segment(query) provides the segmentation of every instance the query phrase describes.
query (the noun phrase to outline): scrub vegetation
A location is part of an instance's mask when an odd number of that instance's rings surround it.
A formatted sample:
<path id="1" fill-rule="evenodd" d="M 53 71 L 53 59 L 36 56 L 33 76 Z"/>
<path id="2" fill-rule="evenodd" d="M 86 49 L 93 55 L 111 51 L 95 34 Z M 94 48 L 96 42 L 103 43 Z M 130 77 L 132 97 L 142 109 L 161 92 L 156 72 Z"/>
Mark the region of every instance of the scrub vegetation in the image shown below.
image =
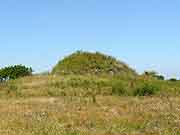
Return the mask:
<path id="1" fill-rule="evenodd" d="M 15 78 L 6 77 L 0 84 L 0 134 L 5 135 L 180 135 L 180 81 L 176 79 L 165 80 L 163 76 L 151 71 L 147 71 L 143 74 L 139 75 L 132 68 L 110 56 L 99 53 L 91 53 L 78 51 L 60 61 L 53 69 L 51 73 L 45 73 L 37 75 L 32 75 L 32 68 L 26 68 L 29 74 L 24 74 Z M 18 70 L 12 70 L 12 74 Z"/>

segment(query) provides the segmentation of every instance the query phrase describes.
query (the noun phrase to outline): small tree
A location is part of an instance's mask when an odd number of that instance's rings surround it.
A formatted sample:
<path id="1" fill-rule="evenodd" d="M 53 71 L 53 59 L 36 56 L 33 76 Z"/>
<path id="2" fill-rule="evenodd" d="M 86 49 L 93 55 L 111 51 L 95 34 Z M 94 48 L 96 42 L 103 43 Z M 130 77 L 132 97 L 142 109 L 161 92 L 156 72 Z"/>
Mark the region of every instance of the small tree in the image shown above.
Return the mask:
<path id="1" fill-rule="evenodd" d="M 178 81 L 177 80 L 176 78 L 170 78 L 169 81 L 174 82 Z"/>
<path id="2" fill-rule="evenodd" d="M 155 78 L 159 80 L 165 80 L 165 77 L 163 75 L 159 75 L 157 72 L 153 71 L 145 71 L 144 74 L 146 77 L 150 77 Z"/>
<path id="3" fill-rule="evenodd" d="M 15 66 L 11 66 L 0 69 L 0 79 L 1 81 L 5 80 L 16 79 L 20 77 L 22 77 L 32 75 L 32 68 L 27 67 L 22 65 L 13 65 Z"/>
<path id="4" fill-rule="evenodd" d="M 159 80 L 165 80 L 165 77 L 162 75 L 156 75 L 155 77 Z"/>
<path id="5" fill-rule="evenodd" d="M 146 71 L 145 70 L 144 75 L 149 76 L 151 76 L 152 77 L 157 75 L 157 72 L 153 71 Z"/>

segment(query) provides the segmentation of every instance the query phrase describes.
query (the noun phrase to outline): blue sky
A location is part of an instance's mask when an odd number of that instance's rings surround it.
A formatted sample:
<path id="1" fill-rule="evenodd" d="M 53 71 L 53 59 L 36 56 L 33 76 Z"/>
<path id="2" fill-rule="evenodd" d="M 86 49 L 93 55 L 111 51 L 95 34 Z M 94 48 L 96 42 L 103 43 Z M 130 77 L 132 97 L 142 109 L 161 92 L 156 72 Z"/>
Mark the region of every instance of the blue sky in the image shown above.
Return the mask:
<path id="1" fill-rule="evenodd" d="M 155 70 L 169 77 L 180 77 L 180 64 L 179 60 L 180 56 L 180 0 L 1 0 L 0 5 L 0 67 L 13 64 L 24 64 L 28 66 L 32 66 L 35 71 L 38 72 L 49 70 L 56 64 L 58 60 L 64 56 L 77 50 L 94 51 L 100 51 L 114 56 L 128 64 L 139 72 L 146 70 Z"/>

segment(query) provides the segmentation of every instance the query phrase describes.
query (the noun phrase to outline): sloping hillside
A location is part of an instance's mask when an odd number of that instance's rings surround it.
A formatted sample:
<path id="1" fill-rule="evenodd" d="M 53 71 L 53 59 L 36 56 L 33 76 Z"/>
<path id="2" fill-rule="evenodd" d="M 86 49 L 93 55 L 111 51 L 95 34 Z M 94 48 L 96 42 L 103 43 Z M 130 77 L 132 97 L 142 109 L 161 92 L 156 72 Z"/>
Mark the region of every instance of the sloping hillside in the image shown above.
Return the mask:
<path id="1" fill-rule="evenodd" d="M 96 53 L 84 52 L 79 51 L 75 53 L 74 53 L 60 61 L 59 62 L 54 68 L 52 72 L 54 74 L 94 74 L 99 75 L 103 74 L 112 75 L 133 76 L 137 75 L 136 74 L 135 71 L 126 65 L 125 63 L 121 62 L 110 56 L 105 55 L 97 52 Z"/>

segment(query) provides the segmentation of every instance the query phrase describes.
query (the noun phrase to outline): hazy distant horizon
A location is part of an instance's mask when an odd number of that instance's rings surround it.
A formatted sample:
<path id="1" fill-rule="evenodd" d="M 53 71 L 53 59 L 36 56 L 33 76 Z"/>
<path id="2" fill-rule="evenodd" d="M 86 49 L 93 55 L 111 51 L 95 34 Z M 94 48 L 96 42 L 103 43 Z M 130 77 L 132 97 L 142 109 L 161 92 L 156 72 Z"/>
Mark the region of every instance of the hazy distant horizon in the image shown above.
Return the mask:
<path id="1" fill-rule="evenodd" d="M 49 70 L 57 63 L 59 59 L 77 50 L 92 51 L 98 51 L 113 56 L 126 63 L 140 73 L 146 70 L 154 70 L 168 77 L 180 77 L 180 64 L 178 61 L 180 57 L 180 7 L 180 1 L 174 0 L 153 0 L 149 1 L 139 0 L 128 0 L 124 1 L 114 0 L 108 1 L 110 0 L 55 0 L 51 1 L 47 0 L 33 0 L 29 1 L 19 0 L 0 1 L 0 67 L 16 64 L 23 64 L 32 67 L 37 72 L 41 72 Z"/>

